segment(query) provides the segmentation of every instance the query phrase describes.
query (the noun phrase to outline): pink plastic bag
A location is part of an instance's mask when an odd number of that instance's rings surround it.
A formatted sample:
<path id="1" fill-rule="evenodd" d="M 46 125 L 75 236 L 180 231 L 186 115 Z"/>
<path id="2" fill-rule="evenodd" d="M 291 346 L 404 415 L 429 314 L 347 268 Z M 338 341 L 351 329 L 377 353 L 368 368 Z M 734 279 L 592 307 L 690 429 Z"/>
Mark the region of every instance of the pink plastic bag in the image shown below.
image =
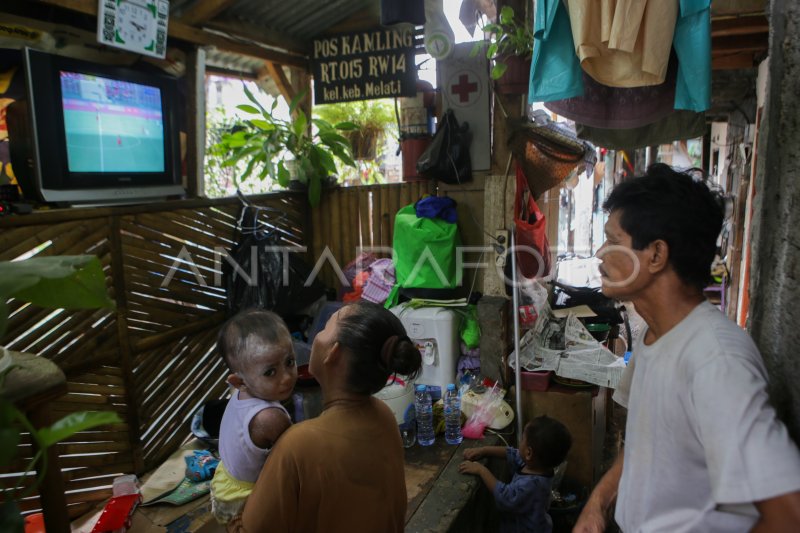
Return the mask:
<path id="1" fill-rule="evenodd" d="M 465 425 L 462 429 L 462 435 L 466 438 L 477 440 L 482 439 L 485 428 L 491 423 L 494 418 L 497 411 L 501 404 L 505 391 L 496 384 L 487 392 L 481 396 L 481 402 L 473 413 L 468 419 Z"/>

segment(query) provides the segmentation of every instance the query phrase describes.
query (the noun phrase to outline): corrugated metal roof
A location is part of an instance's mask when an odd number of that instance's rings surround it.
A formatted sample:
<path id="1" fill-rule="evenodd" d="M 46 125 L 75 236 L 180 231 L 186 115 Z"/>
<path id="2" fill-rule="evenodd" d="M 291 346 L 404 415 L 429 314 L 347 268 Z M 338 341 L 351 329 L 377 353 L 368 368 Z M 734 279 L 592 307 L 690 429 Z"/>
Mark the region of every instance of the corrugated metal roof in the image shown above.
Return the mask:
<path id="1" fill-rule="evenodd" d="M 195 27 L 217 32 L 244 43 L 257 42 L 303 54 L 310 54 L 311 41 L 343 22 L 352 27 L 379 25 L 379 0 L 270 0 L 171 0 L 171 13 L 178 19 L 185 17 L 197 20 L 205 5 L 226 7 L 209 20 L 194 22 Z M 712 28 L 715 68 L 733 68 L 752 67 L 766 52 L 766 20 L 760 25 L 753 23 L 754 17 L 735 17 L 744 13 L 763 12 L 766 0 L 733 0 L 722 4 L 716 2 L 711 6 L 715 16 Z M 207 64 L 210 69 L 218 69 L 254 78 L 263 73 L 264 65 L 262 60 L 239 54 L 210 49 L 207 54 Z M 733 50 L 741 37 L 752 40 L 753 35 L 738 35 L 745 30 L 758 33 L 764 40 L 764 51 L 752 50 L 752 43 L 748 41 L 745 48 Z M 740 62 L 726 66 L 717 64 L 724 60 L 730 62 L 733 51 L 742 57 Z M 723 85 L 729 89 L 739 78 L 727 76 Z M 262 80 L 271 85 L 270 90 L 273 94 L 277 91 L 270 77 L 261 75 Z M 720 105 L 719 98 L 715 98 L 715 109 L 727 110 L 727 99 Z M 715 96 L 731 91 L 718 91 L 717 82 L 714 92 Z M 722 56 L 717 49 L 724 45 L 724 52 Z M 749 85 L 751 81 L 748 77 L 744 81 Z M 721 77 L 715 69 L 715 78 Z M 721 20 L 724 27 L 717 28 Z"/>
<path id="2" fill-rule="evenodd" d="M 206 69 L 209 74 L 231 75 L 232 76 L 240 75 L 246 78 L 257 79 L 264 68 L 264 61 L 259 59 L 219 50 L 211 48 L 207 50 L 206 57 Z M 277 96 L 280 92 L 274 80 L 268 76 L 261 76 L 258 82 L 260 87 L 273 96 Z"/>
<path id="3" fill-rule="evenodd" d="M 332 27 L 361 11 L 370 9 L 377 12 L 377 0 L 292 0 L 288 2 L 284 0 L 237 0 L 209 21 L 194 24 L 199 27 L 220 24 L 241 24 L 251 35 L 254 31 L 263 32 L 265 43 L 269 34 L 276 33 L 296 43 L 304 43 L 324 33 Z M 196 7 L 206 0 L 172 0 L 170 11 L 172 15 L 178 18 L 189 16 Z"/>
<path id="4" fill-rule="evenodd" d="M 289 3 L 284 0 L 239 0 L 225 12 L 225 17 L 231 17 L 257 24 L 266 28 L 276 30 L 294 37 L 302 39 L 310 39 L 323 33 L 331 27 L 341 22 L 357 12 L 375 5 L 375 0 L 293 0 Z"/>
<path id="5" fill-rule="evenodd" d="M 209 48 L 206 53 L 206 65 L 212 69 L 216 68 L 225 71 L 237 72 L 242 74 L 246 77 L 256 77 L 264 68 L 264 61 L 260 59 L 224 51 L 213 48 Z"/>

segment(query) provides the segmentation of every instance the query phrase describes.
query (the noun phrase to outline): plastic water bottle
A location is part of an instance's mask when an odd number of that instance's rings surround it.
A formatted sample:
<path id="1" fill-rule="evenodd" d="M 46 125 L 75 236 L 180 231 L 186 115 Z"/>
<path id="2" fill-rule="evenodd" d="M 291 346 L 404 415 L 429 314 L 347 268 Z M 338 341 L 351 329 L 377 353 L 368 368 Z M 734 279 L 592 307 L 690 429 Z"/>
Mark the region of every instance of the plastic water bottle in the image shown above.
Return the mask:
<path id="1" fill-rule="evenodd" d="M 415 395 L 415 405 L 417 428 L 417 440 L 421 446 L 428 446 L 433 444 L 435 440 L 433 421 L 432 404 L 430 394 L 428 393 L 426 385 L 417 385 Z"/>
<path id="2" fill-rule="evenodd" d="M 446 442 L 452 445 L 457 445 L 461 443 L 463 439 L 461 428 L 461 420 L 460 399 L 458 391 L 453 383 L 447 385 L 447 388 L 444 397 L 445 436 Z"/>
<path id="3" fill-rule="evenodd" d="M 294 393 L 292 396 L 295 417 L 293 422 L 297 423 L 305 420 L 305 416 L 303 402 L 303 395 L 299 393 Z"/>

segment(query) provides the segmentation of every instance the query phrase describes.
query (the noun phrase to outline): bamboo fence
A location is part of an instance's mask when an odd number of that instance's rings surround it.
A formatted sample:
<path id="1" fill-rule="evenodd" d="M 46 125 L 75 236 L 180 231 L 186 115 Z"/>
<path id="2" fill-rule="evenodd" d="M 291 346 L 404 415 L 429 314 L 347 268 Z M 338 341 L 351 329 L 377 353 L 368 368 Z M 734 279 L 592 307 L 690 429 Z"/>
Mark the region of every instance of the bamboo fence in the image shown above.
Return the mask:
<path id="1" fill-rule="evenodd" d="M 129 207 L 76 208 L 37 212 L 31 215 L 0 218 L 0 260 L 13 260 L 33 256 L 92 254 L 99 257 L 105 273 L 108 292 L 117 304 L 114 310 L 51 310 L 11 300 L 8 330 L 0 343 L 12 350 L 29 352 L 56 362 L 66 373 L 68 392 L 53 404 L 53 420 L 79 410 L 110 410 L 118 413 L 123 423 L 82 432 L 56 445 L 71 519 L 80 516 L 110 496 L 113 479 L 121 474 L 142 474 L 154 468 L 190 437 L 191 416 L 204 401 L 225 396 L 227 369 L 215 349 L 216 331 L 227 316 L 225 291 L 214 279 L 221 274 L 219 250 L 229 251 L 237 238 L 236 226 L 242 204 L 236 199 L 198 199 Z M 253 197 L 253 201 L 281 214 L 266 222 L 278 232 L 287 246 L 307 246 L 306 258 L 312 267 L 327 246 L 333 261 L 343 267 L 355 257 L 360 247 L 391 247 L 394 215 L 399 208 L 432 191 L 431 182 L 421 182 L 327 190 L 319 207 L 310 211 L 302 194 L 281 193 Z M 15 484 L 32 454 L 30 435 L 23 435 L 18 461 L 0 474 L 6 487 Z M 319 276 L 328 287 L 342 289 L 331 261 L 327 261 Z M 37 493 L 19 503 L 24 513 L 40 509 Z"/>

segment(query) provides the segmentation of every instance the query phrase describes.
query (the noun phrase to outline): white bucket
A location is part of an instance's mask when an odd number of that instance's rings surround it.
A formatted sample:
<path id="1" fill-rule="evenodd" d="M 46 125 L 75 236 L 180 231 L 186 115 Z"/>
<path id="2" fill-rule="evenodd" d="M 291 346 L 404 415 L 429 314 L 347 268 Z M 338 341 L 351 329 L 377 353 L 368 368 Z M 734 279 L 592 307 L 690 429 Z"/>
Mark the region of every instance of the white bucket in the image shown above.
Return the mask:
<path id="1" fill-rule="evenodd" d="M 398 424 L 402 424 L 410 418 L 409 408 L 413 411 L 414 395 L 414 388 L 413 383 L 398 380 L 386 386 L 373 395 L 383 401 L 392 411 Z"/>

